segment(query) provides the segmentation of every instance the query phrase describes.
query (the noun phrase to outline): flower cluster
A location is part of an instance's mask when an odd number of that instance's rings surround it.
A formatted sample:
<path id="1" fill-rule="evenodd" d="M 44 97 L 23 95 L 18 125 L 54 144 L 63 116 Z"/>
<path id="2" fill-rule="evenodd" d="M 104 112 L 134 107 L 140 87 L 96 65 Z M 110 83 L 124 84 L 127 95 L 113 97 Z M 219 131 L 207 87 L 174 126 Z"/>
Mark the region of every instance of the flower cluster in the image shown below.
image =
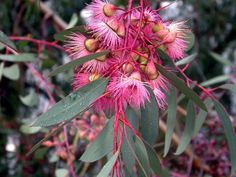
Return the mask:
<path id="1" fill-rule="evenodd" d="M 163 20 L 156 10 L 152 10 L 150 6 L 143 7 L 139 6 L 126 10 L 118 7 L 104 0 L 95 0 L 85 8 L 88 14 L 86 20 L 86 28 L 88 32 L 86 35 L 79 33 L 73 33 L 69 35 L 65 47 L 72 59 L 77 59 L 84 56 L 109 49 L 109 53 L 85 63 L 75 71 L 73 86 L 75 90 L 101 77 L 109 77 L 110 79 L 104 96 L 94 104 L 95 108 L 101 110 L 113 110 L 116 104 L 124 107 L 128 105 L 135 108 L 140 108 L 144 103 L 150 99 L 150 94 L 147 89 L 147 87 L 152 89 L 157 101 L 159 108 L 164 108 L 166 104 L 165 96 L 168 91 L 168 81 L 158 71 L 155 65 L 162 64 L 162 59 L 158 54 L 157 49 L 161 50 L 167 54 L 173 61 L 183 58 L 187 47 L 186 34 L 186 27 L 184 22 L 168 22 Z"/>

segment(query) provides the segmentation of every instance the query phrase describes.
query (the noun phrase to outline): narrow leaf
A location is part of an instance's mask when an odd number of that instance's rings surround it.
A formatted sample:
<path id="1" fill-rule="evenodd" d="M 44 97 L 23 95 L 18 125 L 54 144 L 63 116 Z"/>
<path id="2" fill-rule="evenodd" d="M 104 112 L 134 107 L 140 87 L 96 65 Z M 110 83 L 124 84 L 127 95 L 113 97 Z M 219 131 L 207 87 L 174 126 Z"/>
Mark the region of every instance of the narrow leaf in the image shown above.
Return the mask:
<path id="1" fill-rule="evenodd" d="M 216 77 L 215 77 L 206 81 L 201 83 L 200 85 L 204 87 L 209 87 L 209 86 L 217 84 L 228 81 L 230 78 L 230 76 L 228 75 L 221 75 Z"/>
<path id="2" fill-rule="evenodd" d="M 81 161 L 88 162 L 93 162 L 103 157 L 107 154 L 113 151 L 113 124 L 114 120 L 113 118 L 109 120 L 105 127 L 97 137 L 94 142 L 90 145 L 80 158 Z"/>
<path id="3" fill-rule="evenodd" d="M 147 143 L 145 143 L 145 146 L 148 154 L 150 165 L 152 169 L 155 174 L 161 177 L 168 177 L 170 176 L 167 171 L 168 170 L 166 170 L 162 168 L 158 157 L 156 153 L 152 147 Z"/>
<path id="4" fill-rule="evenodd" d="M 28 125 L 23 125 L 20 127 L 20 131 L 25 134 L 34 134 L 40 131 L 41 129 L 41 127 L 32 127 Z"/>
<path id="5" fill-rule="evenodd" d="M 158 106 L 156 101 L 155 96 L 153 92 L 149 87 L 148 89 L 150 96 L 150 102 L 146 100 L 145 107 L 141 109 L 141 130 L 142 138 L 148 142 L 149 144 L 153 145 L 156 141 L 158 135 L 159 117 L 158 110 Z"/>
<path id="6" fill-rule="evenodd" d="M 109 50 L 104 50 L 106 51 L 99 52 L 89 55 L 82 57 L 70 62 L 60 66 L 53 71 L 49 74 L 49 77 L 54 76 L 59 73 L 75 68 L 77 66 L 79 66 L 86 62 L 101 56 L 105 55 L 109 53 Z"/>
<path id="7" fill-rule="evenodd" d="M 66 40 L 67 36 L 68 36 L 72 33 L 74 32 L 78 32 L 85 33 L 85 27 L 83 26 L 78 26 L 76 27 L 72 27 L 74 28 L 67 29 L 58 33 L 54 35 L 54 39 L 59 41 L 63 41 L 62 42 Z"/>
<path id="8" fill-rule="evenodd" d="M 221 86 L 218 88 L 226 89 L 234 93 L 236 93 L 236 85 L 230 84 L 225 84 Z"/>
<path id="9" fill-rule="evenodd" d="M 228 144 L 230 157 L 232 166 L 231 169 L 231 174 L 233 174 L 236 170 L 236 140 L 235 131 L 233 127 L 229 117 L 226 111 L 222 105 L 221 103 L 216 100 L 214 100 L 214 102 L 215 108 L 220 120 L 221 120 L 225 133 Z"/>
<path id="10" fill-rule="evenodd" d="M 145 145 L 144 144 L 140 138 L 136 137 L 135 140 L 136 140 L 135 143 L 135 152 L 140 163 L 138 163 L 142 171 L 141 171 L 145 177 L 149 177 L 151 173 L 150 168 L 150 166 L 148 156 Z"/>
<path id="11" fill-rule="evenodd" d="M 197 105 L 202 109 L 206 111 L 207 111 L 205 104 L 204 104 L 196 93 L 191 89 L 180 79 L 175 75 L 172 73 L 168 71 L 163 67 L 161 65 L 157 64 L 157 68 L 161 74 L 167 78 L 173 85 L 183 93 Z"/>
<path id="12" fill-rule="evenodd" d="M 188 56 L 180 60 L 175 63 L 177 67 L 178 66 L 184 65 L 190 63 L 196 58 L 197 54 L 198 53 L 194 53 L 194 54 Z"/>
<path id="13" fill-rule="evenodd" d="M 117 151 L 109 160 L 104 166 L 97 176 L 98 177 L 108 177 L 110 173 L 111 172 L 114 165 L 118 157 L 119 153 L 119 151 Z"/>
<path id="14" fill-rule="evenodd" d="M 188 31 L 186 35 L 187 44 L 188 46 L 186 50 L 187 51 L 191 50 L 193 48 L 195 41 L 195 35 L 190 31 Z"/>
<path id="15" fill-rule="evenodd" d="M 194 136 L 196 136 L 200 130 L 202 126 L 205 121 L 207 114 L 207 112 L 201 109 L 198 114 L 195 120 Z M 205 106 L 206 104 L 208 110 L 211 110 L 212 106 L 213 106 L 212 103 L 211 99 L 207 98 L 204 103 L 205 103 Z"/>
<path id="16" fill-rule="evenodd" d="M 12 80 L 18 80 L 20 76 L 20 70 L 18 65 L 16 64 L 13 65 L 9 67 L 5 67 L 3 70 L 3 76 L 4 76 L 9 79 Z"/>
<path id="17" fill-rule="evenodd" d="M 0 67 L 0 81 L 1 81 L 3 73 L 4 67 L 4 62 L 1 62 Z"/>
<path id="18" fill-rule="evenodd" d="M 180 155 L 185 150 L 187 146 L 190 142 L 194 132 L 195 115 L 195 112 L 193 104 L 190 100 L 187 106 L 187 113 L 185 125 L 184 131 L 179 145 L 175 154 L 178 155 Z"/>
<path id="19" fill-rule="evenodd" d="M 24 96 L 19 96 L 21 101 L 23 101 L 21 102 L 27 106 L 31 106 L 30 107 L 37 105 L 38 101 L 38 99 L 37 95 L 33 89 L 31 89 L 28 95 Z"/>
<path id="20" fill-rule="evenodd" d="M 54 125 L 64 121 L 67 121 L 73 118 L 77 115 L 84 111 L 98 98 L 103 94 L 106 88 L 108 81 L 108 79 L 101 78 L 90 83 L 74 92 L 70 94 L 53 106 L 50 110 L 38 117 L 34 124 L 32 125 L 37 126 L 41 126 L 41 127 Z"/>
<path id="21" fill-rule="evenodd" d="M 6 46 L 16 51 L 16 48 L 13 42 L 1 31 L 0 32 L 0 43 L 1 43 Z"/>
<path id="22" fill-rule="evenodd" d="M 173 131 L 174 133 L 174 127 L 176 119 L 177 102 L 177 96 L 176 89 L 174 88 L 170 88 L 170 94 L 168 96 L 168 107 L 167 114 L 167 131 L 165 135 L 165 140 L 164 151 L 164 155 L 165 157 L 168 153 L 170 147 Z"/>
<path id="23" fill-rule="evenodd" d="M 11 55 L 13 54 L 5 55 L 0 55 L 0 60 L 14 62 L 30 62 L 35 60 L 36 59 L 36 55 L 32 53 L 22 53 L 18 55 Z"/>
<path id="24" fill-rule="evenodd" d="M 214 52 L 210 52 L 210 54 L 212 57 L 212 58 L 221 63 L 225 65 L 231 66 L 232 64 L 233 63 L 229 60 L 225 58 L 224 58 L 220 55 Z"/>

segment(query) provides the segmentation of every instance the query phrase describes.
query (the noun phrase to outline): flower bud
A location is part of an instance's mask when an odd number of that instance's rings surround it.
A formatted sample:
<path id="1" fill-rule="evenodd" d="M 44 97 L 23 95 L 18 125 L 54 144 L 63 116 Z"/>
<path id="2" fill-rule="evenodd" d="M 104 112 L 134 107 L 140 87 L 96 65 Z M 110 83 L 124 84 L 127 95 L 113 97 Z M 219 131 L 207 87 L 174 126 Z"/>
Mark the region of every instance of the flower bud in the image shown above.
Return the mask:
<path id="1" fill-rule="evenodd" d="M 118 36 L 123 37 L 125 36 L 125 26 L 123 25 L 121 25 L 118 29 L 116 33 L 117 33 Z"/>
<path id="2" fill-rule="evenodd" d="M 132 52 L 130 53 L 132 54 L 130 54 L 133 60 L 136 61 L 139 59 L 140 55 L 136 54 L 138 53 Z"/>
<path id="3" fill-rule="evenodd" d="M 159 74 L 153 62 L 149 62 L 146 67 L 145 70 L 145 72 L 150 80 L 155 80 L 159 75 Z"/>
<path id="4" fill-rule="evenodd" d="M 146 65 L 148 62 L 148 57 L 149 57 L 147 53 L 145 53 L 145 55 L 144 53 L 142 57 L 141 55 L 138 61 L 141 65 Z"/>
<path id="5" fill-rule="evenodd" d="M 145 71 L 146 65 L 140 65 L 140 69 L 143 71 Z"/>
<path id="6" fill-rule="evenodd" d="M 141 81 L 141 76 L 139 72 L 133 72 L 130 77 L 130 78 L 135 79 Z"/>
<path id="7" fill-rule="evenodd" d="M 103 12 L 105 16 L 110 17 L 114 15 L 117 9 L 116 6 L 115 6 L 111 4 L 108 3 L 104 5 L 103 8 Z"/>
<path id="8" fill-rule="evenodd" d="M 95 39 L 86 39 L 84 43 L 85 47 L 89 52 L 93 52 L 97 49 L 98 45 L 98 41 Z"/>
<path id="9" fill-rule="evenodd" d="M 166 36 L 164 39 L 164 43 L 170 43 L 174 42 L 177 36 L 177 33 L 175 32 L 171 32 L 167 35 Z"/>
<path id="10" fill-rule="evenodd" d="M 128 63 L 126 63 L 122 65 L 122 70 L 123 68 L 124 73 L 128 73 L 132 72 L 134 68 L 132 64 Z"/>
<path id="11" fill-rule="evenodd" d="M 102 55 L 102 56 L 96 58 L 96 60 L 100 61 L 101 62 L 105 61 L 107 58 L 107 53 L 106 55 Z M 95 52 L 101 52 L 103 50 L 99 49 Z"/>
<path id="12" fill-rule="evenodd" d="M 159 23 L 161 22 L 158 23 L 154 25 L 153 24 L 152 31 L 154 33 L 159 32 L 159 31 L 164 29 L 165 28 L 163 24 L 164 23 Z"/>
<path id="13" fill-rule="evenodd" d="M 109 20 L 106 24 L 114 31 L 116 32 L 120 26 L 120 24 L 118 20 L 114 19 L 113 20 Z"/>
<path id="14" fill-rule="evenodd" d="M 89 81 L 91 82 L 96 80 L 100 78 L 100 74 L 96 73 L 92 74 L 89 76 Z"/>

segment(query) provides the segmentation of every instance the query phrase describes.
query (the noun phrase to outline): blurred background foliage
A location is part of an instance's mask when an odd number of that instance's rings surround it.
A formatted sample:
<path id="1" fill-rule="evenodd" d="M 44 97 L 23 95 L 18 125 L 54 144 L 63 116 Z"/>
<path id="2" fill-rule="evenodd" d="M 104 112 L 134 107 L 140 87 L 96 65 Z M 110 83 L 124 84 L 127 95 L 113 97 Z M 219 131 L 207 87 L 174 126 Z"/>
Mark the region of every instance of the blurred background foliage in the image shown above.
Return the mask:
<path id="1" fill-rule="evenodd" d="M 0 176 L 31 176 L 35 177 L 44 176 L 54 176 L 61 177 L 66 163 L 62 158 L 58 159 L 52 155 L 56 150 L 49 150 L 49 147 L 42 148 L 35 154 L 25 158 L 25 153 L 45 135 L 49 130 L 45 129 L 41 130 L 31 130 L 27 127 L 21 127 L 25 122 L 31 120 L 44 111 L 50 104 L 50 99 L 45 91 L 43 83 L 30 72 L 26 65 L 19 63 L 20 77 L 15 80 L 2 76 L 0 82 Z M 195 58 L 187 72 L 190 78 L 199 82 L 205 81 L 217 76 L 224 76 L 222 80 L 218 79 L 215 83 L 226 82 L 235 83 L 236 43 L 236 0 L 182 0 L 175 3 L 167 8 L 159 12 L 169 20 L 186 20 L 189 26 L 195 34 L 195 45 L 189 54 L 196 54 Z M 33 62 L 33 66 L 45 77 L 55 66 L 68 61 L 65 53 L 54 47 L 42 46 L 28 41 L 14 40 L 14 37 L 21 36 L 48 41 L 54 41 L 53 35 L 63 29 L 63 23 L 58 25 L 52 17 L 56 14 L 66 23 L 72 26 L 83 24 L 83 19 L 81 18 L 82 10 L 89 1 L 85 0 L 44 0 L 42 1 L 48 8 L 53 10 L 54 14 L 46 13 L 40 8 L 39 3 L 32 0 L 0 0 L 0 30 L 12 38 L 21 52 L 29 52 L 38 53 L 39 60 Z M 62 97 L 70 92 L 70 81 L 72 77 L 72 73 L 64 73 L 52 79 L 52 83 L 56 85 L 55 90 L 50 89 L 57 101 Z M 178 170 L 181 168 L 185 169 L 185 164 L 179 161 L 185 161 L 186 157 L 184 155 L 180 157 L 171 156 L 164 162 L 170 170 L 175 170 L 180 173 L 187 174 L 187 170 Z M 205 130 L 206 134 L 199 135 L 194 141 L 194 143 L 201 141 L 206 147 L 210 147 L 210 139 L 222 136 L 222 133 L 214 134 L 208 133 L 212 129 L 222 129 L 217 123 L 217 127 L 210 127 L 213 125 L 206 125 Z M 236 95 L 232 93 L 228 93 L 223 96 L 224 104 L 230 114 L 236 116 Z M 99 163 L 96 165 L 92 165 L 90 172 L 84 174 L 84 176 L 93 176 L 102 165 Z M 170 1 L 157 1 L 151 0 L 152 8 L 158 8 Z M 81 154 L 85 147 L 85 142 L 82 143 L 76 155 Z M 33 97 L 25 102 L 20 99 L 20 95 L 23 97 L 27 95 Z M 78 171 L 82 170 L 84 166 L 77 162 L 75 167 Z M 126 2 L 119 0 L 117 4 L 124 6 Z M 5 62 L 5 67 L 12 66 L 12 63 Z M 13 144 L 16 150 L 9 148 L 9 144 Z M 219 174 L 209 173 L 210 176 L 216 176 Z M 36 104 L 32 104 L 32 100 L 37 100 Z M 219 156 L 222 152 L 215 151 Z M 0 52 L 4 51 L 0 45 Z M 62 170 L 56 173 L 55 169 Z M 211 137 L 200 137 L 206 135 Z M 195 153 L 201 156 L 200 152 Z M 226 172 L 221 175 L 225 176 Z"/>

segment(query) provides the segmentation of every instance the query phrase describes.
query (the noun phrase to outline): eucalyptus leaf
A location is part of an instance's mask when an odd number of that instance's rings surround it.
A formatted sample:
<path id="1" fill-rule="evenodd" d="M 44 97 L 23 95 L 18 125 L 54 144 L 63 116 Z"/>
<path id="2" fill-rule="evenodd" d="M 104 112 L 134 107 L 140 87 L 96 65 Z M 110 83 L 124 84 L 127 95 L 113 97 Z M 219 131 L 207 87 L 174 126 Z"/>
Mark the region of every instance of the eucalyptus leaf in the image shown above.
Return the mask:
<path id="1" fill-rule="evenodd" d="M 192 49 L 194 45 L 195 41 L 195 36 L 191 31 L 187 31 L 189 32 L 186 32 L 186 38 L 185 38 L 187 42 L 187 47 L 186 51 L 188 51 Z"/>
<path id="2" fill-rule="evenodd" d="M 27 106 L 31 106 L 30 107 L 37 105 L 38 101 L 38 97 L 34 90 L 32 89 L 31 89 L 28 95 L 24 96 L 19 96 L 21 101 L 23 101 L 21 102 Z"/>
<path id="3" fill-rule="evenodd" d="M 112 170 L 113 166 L 114 166 L 119 154 L 119 151 L 117 151 L 108 161 L 103 167 L 102 169 L 97 176 L 98 177 L 108 177 L 110 173 Z"/>
<path id="4" fill-rule="evenodd" d="M 20 76 L 20 70 L 18 65 L 17 64 L 13 64 L 15 65 L 11 65 L 10 67 L 4 67 L 3 72 L 3 76 L 4 76 L 9 79 L 12 80 L 18 80 Z"/>
<path id="5" fill-rule="evenodd" d="M 67 177 L 69 173 L 70 172 L 66 169 L 62 168 L 59 168 L 55 170 L 55 177 Z"/>
<path id="6" fill-rule="evenodd" d="M 76 32 L 85 33 L 85 26 L 81 25 L 82 26 L 78 26 L 68 29 L 67 29 L 58 33 L 54 35 L 55 40 L 61 41 L 64 42 L 69 35 Z"/>
<path id="7" fill-rule="evenodd" d="M 168 99 L 167 121 L 167 130 L 165 136 L 164 152 L 164 156 L 166 156 L 168 153 L 170 147 L 172 136 L 174 131 L 174 127 L 176 120 L 177 101 L 177 96 L 176 89 L 171 87 L 168 95 Z"/>
<path id="8" fill-rule="evenodd" d="M 142 109 L 141 107 L 141 130 L 142 138 L 150 144 L 153 145 L 156 141 L 158 134 L 159 120 L 159 116 L 158 107 L 155 96 L 153 92 L 150 88 L 147 88 L 149 92 L 150 96 L 150 101 L 146 101 L 145 105 Z"/>
<path id="9" fill-rule="evenodd" d="M 233 63 L 229 60 L 225 58 L 224 58 L 220 55 L 214 52 L 210 52 L 210 54 L 212 57 L 212 58 L 221 63 L 225 65 L 231 66 L 232 64 Z"/>
<path id="10" fill-rule="evenodd" d="M 21 125 L 20 130 L 22 133 L 27 134 L 33 134 L 38 133 L 41 129 L 41 127 L 32 127 L 26 124 L 25 125 Z"/>
<path id="11" fill-rule="evenodd" d="M 218 88 L 225 89 L 226 89 L 234 93 L 236 93 L 236 85 L 230 84 L 223 84 L 225 85 L 222 85 Z"/>
<path id="12" fill-rule="evenodd" d="M 206 81 L 201 83 L 200 85 L 204 87 L 207 87 L 217 84 L 228 81 L 230 78 L 230 76 L 228 75 L 222 75 L 215 77 Z"/>
<path id="13" fill-rule="evenodd" d="M 0 43 L 1 43 L 6 46 L 16 51 L 16 49 L 15 44 L 6 36 L 8 35 L 5 35 L 1 30 L 0 33 Z"/>
<path id="14" fill-rule="evenodd" d="M 179 66 L 191 63 L 196 57 L 197 55 L 197 53 L 195 53 L 193 54 L 188 56 L 180 60 L 175 63 L 177 65 L 175 66 Z"/>
<path id="15" fill-rule="evenodd" d="M 4 62 L 1 62 L 0 67 L 0 81 L 1 81 L 3 73 L 4 66 Z"/>
<path id="16" fill-rule="evenodd" d="M 102 78 L 97 80 L 96 80 L 73 92 L 57 103 L 48 111 L 37 118 L 37 120 L 32 124 L 35 126 L 49 126 L 57 124 L 61 122 L 67 121 L 75 117 L 84 111 L 103 94 L 106 88 L 108 81 L 108 79 Z"/>
<path id="17" fill-rule="evenodd" d="M 109 50 L 104 50 L 106 51 L 99 52 L 85 56 L 77 59 L 65 64 L 58 67 L 53 71 L 49 74 L 49 78 L 50 77 L 57 75 L 59 73 L 75 68 L 77 66 L 79 66 L 86 62 L 101 56 L 105 55 L 109 53 Z"/>
<path id="18" fill-rule="evenodd" d="M 221 120 L 225 133 L 228 144 L 229 149 L 229 153 L 231 161 L 232 166 L 231 169 L 231 176 L 236 170 L 236 137 L 234 128 L 226 111 L 220 102 L 216 100 L 214 100 L 214 102 L 215 108 L 220 120 Z"/>
<path id="19" fill-rule="evenodd" d="M 156 65 L 159 72 L 164 76 L 178 89 L 190 99 L 197 105 L 202 109 L 206 111 L 207 111 L 205 104 L 204 104 L 196 93 L 190 88 L 180 79 L 174 74 L 168 71 L 163 67 L 160 65 L 158 64 Z"/>
<path id="20" fill-rule="evenodd" d="M 177 155 L 181 155 L 179 154 L 183 153 L 187 146 L 189 144 L 194 133 L 195 116 L 195 112 L 193 104 L 191 101 L 189 101 L 187 107 L 187 113 L 185 125 L 184 131 L 180 141 L 180 145 L 179 143 L 177 150 L 175 154 Z"/>
<path id="21" fill-rule="evenodd" d="M 12 62 L 29 62 L 33 61 L 38 57 L 35 54 L 31 53 L 20 53 L 22 54 L 14 55 L 10 54 L 6 55 L 1 55 L 0 53 L 0 60 Z"/>
<path id="22" fill-rule="evenodd" d="M 89 146 L 80 158 L 81 161 L 88 162 L 93 162 L 98 160 L 103 157 L 107 154 L 113 151 L 113 140 L 114 136 L 113 129 L 114 118 L 113 118 L 109 120 L 105 127 L 101 132 L 96 138 L 94 142 L 91 144 Z"/>

